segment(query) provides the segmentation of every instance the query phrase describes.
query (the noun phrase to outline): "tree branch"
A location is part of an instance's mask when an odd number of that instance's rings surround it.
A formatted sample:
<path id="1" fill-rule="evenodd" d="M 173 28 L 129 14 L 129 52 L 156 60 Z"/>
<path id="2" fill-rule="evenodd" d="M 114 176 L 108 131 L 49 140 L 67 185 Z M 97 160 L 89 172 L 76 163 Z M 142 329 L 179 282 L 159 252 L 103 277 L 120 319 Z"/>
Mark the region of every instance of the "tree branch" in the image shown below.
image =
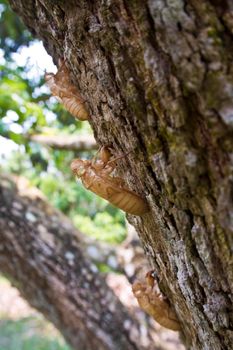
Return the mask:
<path id="1" fill-rule="evenodd" d="M 15 183 L 6 178 L 0 177 L 0 233 L 1 237 L 0 252 L 0 270 L 14 280 L 17 287 L 30 304 L 44 314 L 63 334 L 74 349 L 109 349 L 142 349 L 139 337 L 139 326 L 107 286 L 105 282 L 98 272 L 97 268 L 85 257 L 85 253 L 80 248 L 80 234 L 72 225 L 69 220 L 47 203 L 36 189 L 31 189 L 24 180 L 20 179 Z"/>
<path id="2" fill-rule="evenodd" d="M 54 149 L 66 150 L 79 151 L 77 152 L 96 150 L 98 147 L 96 142 L 93 136 L 91 135 L 50 135 L 37 134 L 33 135 L 29 135 L 27 138 L 32 141 L 37 142 L 45 146 L 46 146 L 50 147 Z"/>

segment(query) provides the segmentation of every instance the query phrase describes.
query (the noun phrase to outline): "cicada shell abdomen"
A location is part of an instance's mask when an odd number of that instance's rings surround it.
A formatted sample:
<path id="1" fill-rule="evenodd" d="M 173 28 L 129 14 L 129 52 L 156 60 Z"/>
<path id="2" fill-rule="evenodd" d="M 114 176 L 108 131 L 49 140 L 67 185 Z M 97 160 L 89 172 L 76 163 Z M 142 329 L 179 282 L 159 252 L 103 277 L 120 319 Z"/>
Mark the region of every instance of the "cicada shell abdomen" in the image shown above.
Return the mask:
<path id="1" fill-rule="evenodd" d="M 97 169 L 89 168 L 81 178 L 83 183 L 85 187 L 101 197 L 105 199 L 115 206 L 130 214 L 135 215 L 142 215 L 149 211 L 149 208 L 145 199 L 140 197 L 140 196 L 124 187 L 122 185 L 121 181 L 124 181 L 120 178 L 110 177 L 105 175 L 103 170 L 98 171 Z"/>
<path id="2" fill-rule="evenodd" d="M 123 179 L 119 177 L 115 177 L 110 175 L 115 168 L 115 162 L 121 158 L 122 156 L 111 160 L 111 153 L 107 147 L 102 147 L 100 151 L 101 158 L 95 162 L 95 158 L 90 161 L 85 161 L 78 159 L 73 160 L 71 164 L 71 168 L 74 174 L 81 179 L 84 186 L 89 190 L 108 201 L 115 206 L 132 215 L 142 215 L 149 211 L 149 209 L 146 200 L 127 188 L 127 185 Z"/>
<path id="3" fill-rule="evenodd" d="M 62 98 L 62 102 L 65 108 L 75 117 L 83 121 L 88 119 L 89 115 L 89 114 L 85 106 L 85 101 L 80 97 L 78 98 L 77 96 L 71 95 L 73 96 L 66 96 Z"/>
<path id="4" fill-rule="evenodd" d="M 85 105 L 85 101 L 80 95 L 75 85 L 71 81 L 69 76 L 69 72 L 64 62 L 62 62 L 56 74 L 50 73 L 45 73 L 45 80 L 51 92 L 64 106 L 72 115 L 78 119 L 83 121 L 89 119 L 89 114 L 87 109 Z"/>
<path id="5" fill-rule="evenodd" d="M 142 198 L 135 193 L 123 188 L 120 192 L 114 192 L 114 189 L 112 192 L 108 197 L 107 199 L 110 203 L 126 212 L 127 213 L 134 215 L 140 215 L 138 216 L 145 214 L 149 209 L 145 199 Z"/>

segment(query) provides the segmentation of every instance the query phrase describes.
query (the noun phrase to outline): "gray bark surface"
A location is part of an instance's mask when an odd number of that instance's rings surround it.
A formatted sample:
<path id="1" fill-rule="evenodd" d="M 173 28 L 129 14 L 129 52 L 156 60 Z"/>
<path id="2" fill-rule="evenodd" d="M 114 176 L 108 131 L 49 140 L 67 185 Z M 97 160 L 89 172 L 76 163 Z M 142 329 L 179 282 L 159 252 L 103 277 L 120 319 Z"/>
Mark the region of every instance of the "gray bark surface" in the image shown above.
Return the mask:
<path id="1" fill-rule="evenodd" d="M 29 187 L 23 179 L 17 179 L 16 184 L 11 179 L 0 176 L 0 271 L 7 275 L 19 290 L 24 298 L 34 307 L 44 314 L 61 332 L 74 349 L 81 350 L 93 350 L 100 349 L 106 350 L 145 349 L 141 344 L 139 324 L 131 316 L 126 308 L 122 305 L 99 273 L 97 267 L 87 259 L 83 250 L 83 245 L 78 232 L 67 218 L 48 204 L 37 190 Z"/>
<path id="2" fill-rule="evenodd" d="M 60 1 L 42 0 L 36 1 L 10 0 L 12 7 L 22 18 L 30 30 L 43 41 L 45 46 L 56 62 L 61 58 L 65 58 L 73 80 L 88 103 L 91 111 L 91 124 L 98 143 L 102 145 L 111 145 L 117 155 L 133 150 L 119 165 L 119 173 L 123 174 L 131 189 L 146 197 L 151 211 L 142 217 L 127 217 L 139 233 L 145 251 L 158 274 L 161 288 L 174 307 L 181 322 L 186 345 L 193 349 L 217 350 L 224 349 L 233 349 L 233 313 L 232 309 L 233 289 L 232 249 L 233 245 L 232 192 L 233 64 L 233 10 L 231 1 L 166 0 L 130 1 L 119 0 L 101 1 Z"/>

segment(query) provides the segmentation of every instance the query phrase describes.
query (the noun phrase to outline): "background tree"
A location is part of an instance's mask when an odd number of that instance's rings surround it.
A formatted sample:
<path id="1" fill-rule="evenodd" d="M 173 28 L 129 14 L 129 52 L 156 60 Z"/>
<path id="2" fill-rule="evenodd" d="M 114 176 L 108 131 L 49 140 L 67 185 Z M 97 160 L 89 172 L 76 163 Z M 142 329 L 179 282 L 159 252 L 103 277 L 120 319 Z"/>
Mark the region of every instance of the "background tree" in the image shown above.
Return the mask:
<path id="1" fill-rule="evenodd" d="M 0 189 L 0 221 L 1 245 L 0 270 L 15 280 L 18 288 L 31 305 L 39 310 L 60 329 L 74 349 L 141 349 L 139 325 L 124 308 L 101 277 L 96 266 L 89 260 L 85 256 L 81 249 L 77 235 L 81 236 L 66 218 L 47 204 L 37 191 L 32 192 L 26 182 L 18 179 L 17 187 L 7 178 L 2 178 Z"/>
<path id="2" fill-rule="evenodd" d="M 143 243 L 145 250 L 158 274 L 162 290 L 174 306 L 181 323 L 186 342 L 192 349 L 213 349 L 232 348 L 232 219 L 231 213 L 232 205 L 232 97 L 232 41 L 233 25 L 231 2 L 205 1 L 199 2 L 192 0 L 188 2 L 138 1 L 125 2 L 118 0 L 108 2 L 92 1 L 55 2 L 42 0 L 38 2 L 18 0 L 10 0 L 11 5 L 21 16 L 32 33 L 42 39 L 46 48 L 57 64 L 59 58 L 65 58 L 73 80 L 89 103 L 92 113 L 91 122 L 97 141 L 101 144 L 110 144 L 117 154 L 133 150 L 120 166 L 131 188 L 146 196 L 150 207 L 150 213 L 140 218 L 128 217 L 129 221 L 135 225 Z"/>

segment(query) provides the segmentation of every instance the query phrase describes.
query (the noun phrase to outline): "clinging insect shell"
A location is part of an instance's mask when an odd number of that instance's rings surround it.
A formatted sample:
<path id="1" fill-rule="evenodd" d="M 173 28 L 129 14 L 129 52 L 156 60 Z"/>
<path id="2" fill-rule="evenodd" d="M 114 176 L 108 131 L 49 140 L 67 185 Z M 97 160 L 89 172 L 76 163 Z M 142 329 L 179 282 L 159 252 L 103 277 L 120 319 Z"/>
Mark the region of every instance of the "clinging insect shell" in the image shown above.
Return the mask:
<path id="1" fill-rule="evenodd" d="M 174 311 L 166 298 L 162 294 L 159 289 L 158 284 L 156 280 L 153 275 L 154 271 L 149 271 L 146 275 L 146 280 L 142 282 L 136 281 L 132 286 L 132 290 L 134 295 L 137 299 L 139 306 L 148 314 L 154 318 L 154 320 L 158 322 L 162 326 L 175 331 L 180 331 L 181 327 L 180 323 Z"/>
<path id="2" fill-rule="evenodd" d="M 68 69 L 67 68 L 64 61 L 60 63 L 59 68 L 56 74 L 50 73 L 45 73 L 45 80 L 50 89 L 52 94 L 57 98 L 72 115 L 78 119 L 83 121 L 89 119 L 89 114 L 85 105 L 85 101 L 80 95 L 75 85 L 71 82 Z"/>
<path id="3" fill-rule="evenodd" d="M 126 212 L 135 215 L 144 215 L 149 209 L 146 200 L 134 192 L 129 190 L 123 178 L 111 176 L 111 174 L 116 167 L 115 160 L 119 160 L 119 157 L 110 160 L 111 154 L 106 147 L 100 150 L 100 160 L 94 161 L 75 159 L 71 164 L 71 169 L 76 176 L 81 178 L 82 182 L 85 187 L 101 197 L 107 200 L 112 204 Z"/>

